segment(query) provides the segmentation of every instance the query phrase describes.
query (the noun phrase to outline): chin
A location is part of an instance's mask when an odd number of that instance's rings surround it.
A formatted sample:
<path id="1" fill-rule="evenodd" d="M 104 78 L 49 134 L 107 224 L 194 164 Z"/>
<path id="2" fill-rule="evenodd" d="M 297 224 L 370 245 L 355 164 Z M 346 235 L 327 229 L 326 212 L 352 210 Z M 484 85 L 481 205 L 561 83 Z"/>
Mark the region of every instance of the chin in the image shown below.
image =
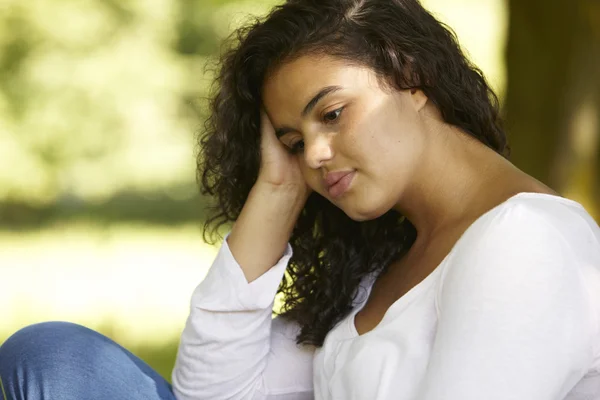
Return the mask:
<path id="1" fill-rule="evenodd" d="M 347 216 L 353 220 L 359 222 L 373 220 L 383 215 L 392 208 L 386 207 L 378 207 L 372 204 L 369 206 L 364 206 L 342 207 L 342 209 Z"/>

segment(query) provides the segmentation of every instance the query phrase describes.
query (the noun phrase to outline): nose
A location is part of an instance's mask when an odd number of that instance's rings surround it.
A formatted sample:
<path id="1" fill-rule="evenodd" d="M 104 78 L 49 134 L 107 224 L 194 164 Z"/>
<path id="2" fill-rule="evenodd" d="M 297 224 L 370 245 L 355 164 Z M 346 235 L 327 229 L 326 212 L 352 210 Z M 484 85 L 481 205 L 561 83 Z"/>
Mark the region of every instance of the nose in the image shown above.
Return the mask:
<path id="1" fill-rule="evenodd" d="M 325 135 L 318 135 L 311 140 L 305 139 L 304 150 L 305 161 L 308 166 L 313 169 L 321 168 L 325 163 L 333 157 L 334 153 L 331 144 L 331 140 Z"/>

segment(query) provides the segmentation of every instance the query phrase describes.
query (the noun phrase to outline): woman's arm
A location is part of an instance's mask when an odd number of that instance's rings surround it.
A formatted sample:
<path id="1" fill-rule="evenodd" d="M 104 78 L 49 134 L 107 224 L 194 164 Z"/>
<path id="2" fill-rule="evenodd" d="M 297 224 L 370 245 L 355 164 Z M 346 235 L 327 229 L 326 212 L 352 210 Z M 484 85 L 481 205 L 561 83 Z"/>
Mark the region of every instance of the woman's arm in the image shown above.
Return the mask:
<path id="1" fill-rule="evenodd" d="M 595 324 L 589 299 L 575 252 L 578 246 L 591 244 L 571 238 L 565 238 L 554 218 L 528 205 L 517 205 L 496 215 L 485 231 L 470 235 L 455 254 L 443 280 L 439 300 L 439 314 L 438 328 L 426 376 L 418 400 L 561 400 L 582 377 L 593 362 L 593 339 Z"/>
<path id="2" fill-rule="evenodd" d="M 296 327 L 281 319 L 272 322 L 271 318 L 274 299 L 292 252 L 288 242 L 294 224 L 305 202 L 305 195 L 289 187 L 258 182 L 253 188 L 230 234 L 225 240 L 208 274 L 193 294 L 190 313 L 182 337 L 172 378 L 175 395 L 180 400 L 258 399 L 301 400 L 312 399 L 312 348 L 296 346 Z"/>
<path id="3" fill-rule="evenodd" d="M 295 325 L 280 318 L 271 319 L 273 303 L 276 291 L 292 253 L 289 245 L 280 260 L 270 269 L 252 282 L 248 282 L 225 240 L 207 276 L 193 293 L 190 314 L 182 335 L 172 379 L 174 392 L 178 400 L 229 399 L 309 400 L 313 398 L 312 373 L 313 348 L 297 346 L 294 339 L 298 329 Z"/>

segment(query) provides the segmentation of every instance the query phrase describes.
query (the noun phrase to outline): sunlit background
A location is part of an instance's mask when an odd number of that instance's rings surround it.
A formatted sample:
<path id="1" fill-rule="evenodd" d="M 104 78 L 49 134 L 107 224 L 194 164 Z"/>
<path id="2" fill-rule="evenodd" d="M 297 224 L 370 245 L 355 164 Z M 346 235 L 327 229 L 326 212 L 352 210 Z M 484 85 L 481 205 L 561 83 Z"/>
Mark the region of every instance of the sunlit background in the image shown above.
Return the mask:
<path id="1" fill-rule="evenodd" d="M 169 380 L 179 336 L 188 313 L 190 293 L 203 278 L 217 250 L 203 242 L 201 232 L 206 200 L 199 197 L 195 177 L 196 136 L 206 112 L 204 100 L 213 73 L 204 66 L 218 53 L 220 41 L 251 14 L 264 15 L 275 1 L 191 0 L 0 0 L 0 310 L 0 343 L 19 328 L 38 321 L 69 320 L 101 331 L 137 353 Z M 598 148 L 600 80 L 598 69 L 600 10 L 593 0 L 564 1 L 476 0 L 427 0 L 423 4 L 454 29 L 471 59 L 480 66 L 507 107 L 508 131 L 512 133 L 515 163 L 586 207 L 597 218 L 600 207 Z M 576 9 L 575 13 L 563 12 L 560 3 Z M 552 30 L 559 31 L 561 40 L 553 41 Z"/>

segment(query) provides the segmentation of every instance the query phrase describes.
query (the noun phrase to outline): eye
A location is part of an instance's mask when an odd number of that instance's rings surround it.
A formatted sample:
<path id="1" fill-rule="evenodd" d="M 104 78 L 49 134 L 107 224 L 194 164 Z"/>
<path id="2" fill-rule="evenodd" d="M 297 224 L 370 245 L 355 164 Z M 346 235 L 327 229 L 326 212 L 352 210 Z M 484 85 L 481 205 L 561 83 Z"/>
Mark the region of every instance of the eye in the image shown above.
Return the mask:
<path id="1" fill-rule="evenodd" d="M 324 114 L 323 119 L 324 123 L 331 123 L 336 121 L 339 117 L 343 109 L 343 107 L 342 107 Z"/>
<path id="2" fill-rule="evenodd" d="M 295 154 L 296 154 L 304 150 L 304 142 L 303 140 L 299 140 L 292 144 L 290 144 L 289 149 L 290 153 Z"/>

